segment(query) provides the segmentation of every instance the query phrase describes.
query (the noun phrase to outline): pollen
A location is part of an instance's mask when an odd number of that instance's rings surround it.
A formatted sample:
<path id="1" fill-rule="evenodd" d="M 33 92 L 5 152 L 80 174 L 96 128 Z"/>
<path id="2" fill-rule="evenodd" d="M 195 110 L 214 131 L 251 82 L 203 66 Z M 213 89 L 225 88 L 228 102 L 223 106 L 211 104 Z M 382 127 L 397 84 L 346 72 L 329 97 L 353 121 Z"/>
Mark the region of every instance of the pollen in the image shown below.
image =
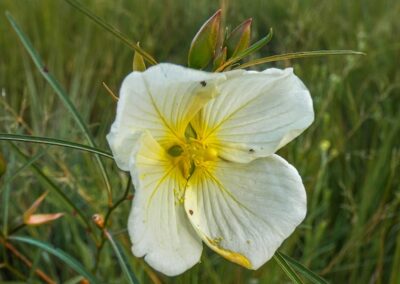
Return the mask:
<path id="1" fill-rule="evenodd" d="M 167 151 L 174 163 L 178 166 L 181 171 L 184 178 L 187 179 L 189 178 L 197 167 L 209 167 L 210 162 L 218 160 L 218 151 L 214 148 L 210 147 L 205 143 L 192 137 L 187 139 L 186 143 L 182 143 L 174 145 L 167 150 Z"/>

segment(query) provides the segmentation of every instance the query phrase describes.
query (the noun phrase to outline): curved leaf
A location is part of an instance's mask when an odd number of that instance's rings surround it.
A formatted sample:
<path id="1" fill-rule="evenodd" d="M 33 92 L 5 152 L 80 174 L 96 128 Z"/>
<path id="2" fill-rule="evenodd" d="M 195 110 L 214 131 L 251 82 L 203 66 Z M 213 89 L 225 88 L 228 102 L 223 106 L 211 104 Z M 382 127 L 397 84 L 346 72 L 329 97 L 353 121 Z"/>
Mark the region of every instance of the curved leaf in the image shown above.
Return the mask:
<path id="1" fill-rule="evenodd" d="M 278 264 L 288 277 L 296 284 L 302 284 L 304 283 L 292 268 L 286 261 L 279 252 L 276 252 L 274 256 L 274 258 Z"/>
<path id="2" fill-rule="evenodd" d="M 104 151 L 97 148 L 68 141 L 53 138 L 45 137 L 33 136 L 13 134 L 0 133 L 0 140 L 7 140 L 17 142 L 15 141 L 22 142 L 29 142 L 36 143 L 45 144 L 70 148 L 88 152 L 97 154 L 109 158 L 113 159 L 112 154 Z"/>
<path id="3" fill-rule="evenodd" d="M 276 254 L 278 254 L 289 264 L 296 270 L 306 277 L 310 281 L 315 284 L 328 284 L 328 282 L 324 279 L 315 273 L 298 262 L 294 259 L 280 252 L 276 252 Z"/>
<path id="4" fill-rule="evenodd" d="M 54 246 L 48 243 L 43 242 L 32 238 L 26 237 L 14 236 L 16 237 L 8 237 L 9 240 L 21 242 L 29 244 L 37 247 L 42 249 L 55 256 L 68 265 L 72 269 L 83 276 L 92 283 L 99 283 L 96 279 L 90 272 L 85 269 L 81 263 L 71 256 L 62 250 L 54 247 Z"/>

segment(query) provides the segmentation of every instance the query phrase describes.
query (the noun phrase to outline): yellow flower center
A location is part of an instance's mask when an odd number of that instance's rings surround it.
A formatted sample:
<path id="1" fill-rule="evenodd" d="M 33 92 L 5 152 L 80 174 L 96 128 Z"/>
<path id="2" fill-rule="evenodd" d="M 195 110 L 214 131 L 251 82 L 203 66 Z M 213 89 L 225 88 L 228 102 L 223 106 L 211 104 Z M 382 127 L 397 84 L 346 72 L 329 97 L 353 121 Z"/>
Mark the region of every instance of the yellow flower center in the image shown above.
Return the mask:
<path id="1" fill-rule="evenodd" d="M 177 164 L 184 178 L 187 179 L 191 176 L 196 167 L 206 167 L 212 161 L 216 161 L 218 157 L 218 153 L 216 149 L 208 146 L 207 144 L 194 138 L 189 137 L 186 143 L 177 144 L 169 148 L 168 151 L 169 154 L 174 163 Z"/>

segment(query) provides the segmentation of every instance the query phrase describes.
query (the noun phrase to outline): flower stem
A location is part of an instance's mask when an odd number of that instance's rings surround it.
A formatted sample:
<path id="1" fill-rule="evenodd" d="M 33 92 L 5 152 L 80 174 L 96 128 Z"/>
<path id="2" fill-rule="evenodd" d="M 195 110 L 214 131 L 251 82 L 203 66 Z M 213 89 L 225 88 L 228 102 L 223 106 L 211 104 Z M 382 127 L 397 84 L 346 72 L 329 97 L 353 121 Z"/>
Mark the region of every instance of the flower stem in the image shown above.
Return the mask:
<path id="1" fill-rule="evenodd" d="M 125 191 L 122 197 L 118 200 L 111 206 L 109 208 L 105 216 L 104 220 L 104 224 L 103 233 L 101 237 L 100 243 L 99 243 L 95 260 L 95 265 L 93 269 L 93 274 L 97 271 L 100 259 L 100 256 L 105 243 L 107 239 L 105 234 L 104 233 L 106 229 L 108 221 L 112 213 L 123 201 L 127 200 L 131 186 L 131 177 L 129 174 L 129 176 L 125 190 Z"/>

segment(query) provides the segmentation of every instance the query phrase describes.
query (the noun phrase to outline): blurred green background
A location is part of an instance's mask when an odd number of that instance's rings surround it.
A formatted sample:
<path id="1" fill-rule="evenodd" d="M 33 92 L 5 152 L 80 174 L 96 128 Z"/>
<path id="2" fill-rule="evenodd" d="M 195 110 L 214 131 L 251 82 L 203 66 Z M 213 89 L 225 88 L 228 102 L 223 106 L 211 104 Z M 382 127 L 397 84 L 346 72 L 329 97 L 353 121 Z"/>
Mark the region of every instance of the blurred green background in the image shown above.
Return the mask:
<path id="1" fill-rule="evenodd" d="M 190 43 L 201 24 L 222 5 L 226 14 L 226 23 L 231 29 L 249 17 L 253 18 L 253 42 L 265 35 L 270 27 L 274 27 L 275 35 L 271 43 L 254 56 L 264 56 L 288 52 L 325 49 L 351 49 L 366 52 L 367 56 L 342 56 L 295 60 L 260 66 L 256 68 L 293 66 L 297 75 L 305 82 L 313 97 L 316 116 L 314 124 L 300 137 L 279 152 L 300 171 L 308 194 L 308 214 L 306 220 L 284 244 L 281 250 L 333 283 L 400 283 L 400 110 L 400 2 L 396 0 L 332 1 L 254 0 L 250 1 L 120 0 L 112 1 L 81 1 L 98 15 L 136 41 L 159 61 L 185 64 Z M 43 59 L 49 71 L 65 89 L 89 128 L 100 148 L 108 150 L 105 138 L 115 114 L 115 103 L 101 85 L 105 81 L 116 93 L 122 80 L 132 69 L 132 51 L 119 40 L 61 0 L 0 0 L 0 132 L 44 136 L 85 143 L 82 133 L 52 89 L 39 73 L 3 14 L 7 9 L 19 24 Z M 40 207 L 39 212 L 66 212 L 64 217 L 47 225 L 21 228 L 15 235 L 32 237 L 52 244 L 78 259 L 88 269 L 93 269 L 97 249 L 92 237 L 100 238 L 100 232 L 92 225 L 88 228 L 56 191 L 61 191 L 81 209 L 90 224 L 93 213 L 105 214 L 107 207 L 107 194 L 93 155 L 67 149 L 27 143 L 12 143 L 0 141 L 0 152 L 7 164 L 7 171 L 0 179 L 0 230 L 4 236 L 21 222 L 21 216 L 46 189 L 50 193 Z M 123 247 L 137 276 L 142 283 L 289 283 L 288 279 L 273 259 L 256 271 L 249 271 L 227 261 L 206 248 L 200 263 L 179 277 L 168 278 L 152 270 L 140 259 L 131 257 L 126 227 L 130 201 L 125 201 L 111 216 L 110 230 Z M 53 256 L 35 247 L 17 242 L 10 243 L 31 262 L 31 268 L 0 242 L 0 283 L 42 283 L 34 271 L 39 268 L 58 283 L 79 283 L 79 275 Z M 108 242 L 100 255 L 97 276 L 105 283 L 125 283 L 124 276 Z M 128 175 L 119 171 L 111 160 L 104 160 L 112 184 L 114 200 L 122 197 Z"/>

